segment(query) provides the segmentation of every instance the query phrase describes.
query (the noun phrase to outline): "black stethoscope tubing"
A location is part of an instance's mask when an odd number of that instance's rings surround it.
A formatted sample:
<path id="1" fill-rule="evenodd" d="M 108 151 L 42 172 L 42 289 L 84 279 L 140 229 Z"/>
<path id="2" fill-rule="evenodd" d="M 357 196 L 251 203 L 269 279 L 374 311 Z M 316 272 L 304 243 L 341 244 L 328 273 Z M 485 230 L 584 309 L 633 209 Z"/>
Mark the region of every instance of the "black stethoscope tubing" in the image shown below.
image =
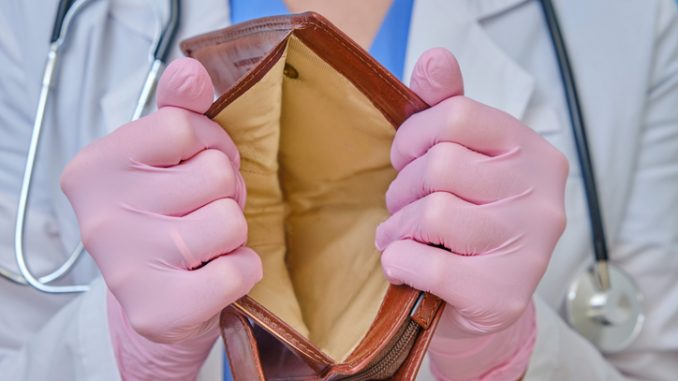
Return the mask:
<path id="1" fill-rule="evenodd" d="M 175 40 L 181 17 L 181 13 L 180 0 L 169 0 L 169 18 L 167 22 L 164 26 L 159 40 L 151 58 L 166 62 L 171 49 L 172 45 Z M 74 0 L 60 0 L 58 4 L 50 39 L 50 43 L 56 42 L 59 38 L 62 32 L 62 27 L 68 12 L 74 3 Z"/>
<path id="2" fill-rule="evenodd" d="M 597 262 L 608 262 L 608 251 L 600 203 L 588 141 L 583 113 L 580 103 L 575 80 L 569 57 L 561 31 L 557 15 L 551 0 L 540 0 L 558 63 L 559 71 L 564 89 L 564 93 L 573 135 L 587 203 L 592 235 L 594 254 Z"/>

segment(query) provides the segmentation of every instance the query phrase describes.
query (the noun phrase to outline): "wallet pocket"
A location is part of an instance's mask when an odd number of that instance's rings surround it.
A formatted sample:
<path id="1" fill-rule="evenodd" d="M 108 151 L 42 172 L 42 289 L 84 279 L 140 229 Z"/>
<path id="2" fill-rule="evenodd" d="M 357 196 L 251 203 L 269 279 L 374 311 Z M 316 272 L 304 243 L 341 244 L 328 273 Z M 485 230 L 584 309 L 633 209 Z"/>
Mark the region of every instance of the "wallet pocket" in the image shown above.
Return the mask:
<path id="1" fill-rule="evenodd" d="M 247 296 L 233 304 L 247 319 L 236 317 L 232 308 L 224 312 L 222 323 L 232 367 L 239 368 L 242 361 L 254 363 L 233 371 L 241 380 L 256 377 L 291 379 L 384 379 L 394 376 L 406 363 L 416 371 L 442 307 L 439 298 L 406 287 L 389 285 L 382 273 L 379 254 L 374 245 L 375 227 L 388 216 L 383 195 L 396 174 L 389 161 L 390 145 L 396 129 L 408 115 L 428 107 L 352 41 L 317 14 L 307 14 L 259 19 L 194 38 L 181 43 L 185 53 L 203 62 L 221 96 L 206 113 L 229 133 L 241 153 L 241 169 L 247 188 L 246 216 L 249 228 L 248 243 L 262 258 L 265 276 Z M 297 378 L 290 367 L 270 365 L 284 357 L 255 336 L 252 324 L 264 330 L 306 366 Z"/>

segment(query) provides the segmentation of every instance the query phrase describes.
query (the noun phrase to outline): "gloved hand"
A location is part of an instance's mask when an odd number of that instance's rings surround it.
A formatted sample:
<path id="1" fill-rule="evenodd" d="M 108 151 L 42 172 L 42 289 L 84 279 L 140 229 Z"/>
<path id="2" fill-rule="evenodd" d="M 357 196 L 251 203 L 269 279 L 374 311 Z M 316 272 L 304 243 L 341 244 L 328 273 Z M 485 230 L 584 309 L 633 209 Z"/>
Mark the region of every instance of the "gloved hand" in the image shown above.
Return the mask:
<path id="1" fill-rule="evenodd" d="M 413 72 L 411 88 L 433 107 L 410 117 L 397 131 L 391 151 L 392 164 L 399 173 L 387 191 L 386 202 L 392 216 L 377 228 L 376 245 L 382 252 L 382 268 L 390 282 L 408 284 L 415 288 L 432 292 L 447 302 L 442 318 L 429 350 L 433 373 L 441 380 L 516 380 L 525 372 L 536 336 L 535 315 L 530 299 L 545 271 L 552 252 L 565 226 L 564 193 L 568 164 L 564 156 L 536 133 L 508 114 L 464 97 L 460 69 L 454 57 L 443 48 L 427 51 L 420 59 Z"/>
<path id="2" fill-rule="evenodd" d="M 242 210 L 245 200 L 245 186 L 239 171 L 239 155 L 234 144 L 224 130 L 202 114 L 210 105 L 213 95 L 212 83 L 205 69 L 194 59 L 180 59 L 169 65 L 158 85 L 158 111 L 121 127 L 114 132 L 84 148 L 63 172 L 61 184 L 77 215 L 84 245 L 96 262 L 109 289 L 108 312 L 110 331 L 119 368 L 124 379 L 183 380 L 194 379 L 218 335 L 218 313 L 227 305 L 247 293 L 263 275 L 258 255 L 244 245 L 247 235 L 247 226 Z"/>

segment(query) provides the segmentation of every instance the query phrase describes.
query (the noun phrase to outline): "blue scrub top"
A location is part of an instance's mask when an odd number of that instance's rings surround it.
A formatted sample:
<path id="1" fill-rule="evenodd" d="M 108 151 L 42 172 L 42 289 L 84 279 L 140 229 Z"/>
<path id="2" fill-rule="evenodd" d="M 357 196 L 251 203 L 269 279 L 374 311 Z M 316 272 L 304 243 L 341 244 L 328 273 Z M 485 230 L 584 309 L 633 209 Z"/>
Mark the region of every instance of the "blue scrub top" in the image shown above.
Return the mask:
<path id="1" fill-rule="evenodd" d="M 388 11 L 378 32 L 369 50 L 371 55 L 397 77 L 402 80 L 404 73 L 404 65 L 407 48 L 413 0 L 394 0 Z M 231 22 L 234 24 L 262 17 L 285 14 L 290 13 L 283 0 L 230 0 Z M 224 381 L 232 381 L 228 360 L 224 354 Z"/>
<path id="2" fill-rule="evenodd" d="M 404 73 L 404 64 L 407 47 L 413 0 L 393 0 L 392 4 L 388 11 L 378 32 L 369 50 L 370 54 L 397 77 L 402 80 Z M 231 23 L 237 23 L 261 17 L 285 14 L 289 12 L 283 0 L 230 0 Z"/>

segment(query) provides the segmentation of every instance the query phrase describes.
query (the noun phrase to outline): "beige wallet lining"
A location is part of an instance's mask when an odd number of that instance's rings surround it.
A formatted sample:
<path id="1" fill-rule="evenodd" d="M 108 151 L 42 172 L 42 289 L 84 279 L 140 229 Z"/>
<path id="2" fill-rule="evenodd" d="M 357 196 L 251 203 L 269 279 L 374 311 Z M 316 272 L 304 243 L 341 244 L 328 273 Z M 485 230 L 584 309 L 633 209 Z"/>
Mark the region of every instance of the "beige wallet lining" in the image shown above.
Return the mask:
<path id="1" fill-rule="evenodd" d="M 385 191 L 395 175 L 389 160 L 389 150 L 395 131 L 383 114 L 349 81 L 325 62 L 294 36 L 290 36 L 284 53 L 264 77 L 226 107 L 214 118 L 230 135 L 240 150 L 242 172 L 249 192 L 245 211 L 249 228 L 248 245 L 261 255 L 264 266 L 264 279 L 250 292 L 250 297 L 281 318 L 337 362 L 345 360 L 367 332 L 380 306 L 388 285 L 381 271 L 379 254 L 373 245 L 376 226 L 388 216 L 384 200 Z"/>

